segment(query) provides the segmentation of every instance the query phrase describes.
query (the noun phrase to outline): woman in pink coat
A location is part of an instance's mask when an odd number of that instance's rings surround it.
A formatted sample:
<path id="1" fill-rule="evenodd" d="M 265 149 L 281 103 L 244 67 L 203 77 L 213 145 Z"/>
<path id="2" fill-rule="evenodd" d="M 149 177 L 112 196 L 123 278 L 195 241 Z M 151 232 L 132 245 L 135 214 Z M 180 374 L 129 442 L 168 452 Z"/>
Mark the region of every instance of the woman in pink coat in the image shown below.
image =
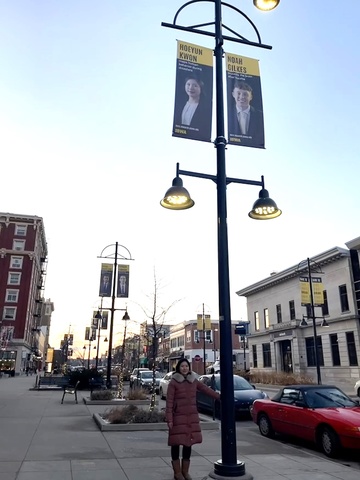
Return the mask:
<path id="1" fill-rule="evenodd" d="M 190 364 L 187 359 L 182 359 L 177 363 L 176 370 L 168 387 L 166 405 L 166 418 L 169 430 L 168 444 L 171 448 L 171 456 L 175 480 L 191 480 L 189 473 L 191 450 L 191 445 L 202 442 L 202 435 L 196 401 L 196 391 L 200 390 L 217 400 L 220 400 L 220 394 L 198 381 L 195 376 L 191 371 Z M 180 445 L 183 445 L 182 454 L 182 461 L 180 466 Z"/>

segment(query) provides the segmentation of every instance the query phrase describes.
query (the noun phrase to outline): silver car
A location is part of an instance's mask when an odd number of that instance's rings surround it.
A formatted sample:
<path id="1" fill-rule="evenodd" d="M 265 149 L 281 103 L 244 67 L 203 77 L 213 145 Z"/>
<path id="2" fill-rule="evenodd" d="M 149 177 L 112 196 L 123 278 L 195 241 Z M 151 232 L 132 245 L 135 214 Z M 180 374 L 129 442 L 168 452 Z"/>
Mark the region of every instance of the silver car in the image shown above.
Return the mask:
<path id="1" fill-rule="evenodd" d="M 151 392 L 152 391 L 153 379 L 153 372 L 149 370 L 147 371 L 141 371 L 139 372 L 137 377 L 134 381 L 134 386 L 137 387 L 143 388 L 143 389 Z M 159 394 L 159 386 L 161 378 L 162 378 L 160 374 L 156 370 L 155 375 L 155 393 Z"/>
<path id="2" fill-rule="evenodd" d="M 166 398 L 168 386 L 171 380 L 172 376 L 175 372 L 168 372 L 164 377 L 160 379 L 159 392 L 160 397 L 161 399 L 165 399 Z"/>

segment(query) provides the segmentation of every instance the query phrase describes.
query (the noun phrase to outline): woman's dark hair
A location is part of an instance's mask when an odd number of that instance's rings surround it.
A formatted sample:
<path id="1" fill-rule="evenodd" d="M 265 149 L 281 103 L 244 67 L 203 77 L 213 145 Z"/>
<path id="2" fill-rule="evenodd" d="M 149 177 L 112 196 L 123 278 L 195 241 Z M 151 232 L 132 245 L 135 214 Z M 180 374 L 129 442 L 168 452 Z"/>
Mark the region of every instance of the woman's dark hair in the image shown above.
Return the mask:
<path id="1" fill-rule="evenodd" d="M 184 358 L 183 358 L 179 360 L 176 366 L 175 371 L 178 373 L 180 373 L 180 365 L 185 362 L 188 364 L 189 368 L 189 374 L 191 371 L 191 366 L 188 360 Z"/>

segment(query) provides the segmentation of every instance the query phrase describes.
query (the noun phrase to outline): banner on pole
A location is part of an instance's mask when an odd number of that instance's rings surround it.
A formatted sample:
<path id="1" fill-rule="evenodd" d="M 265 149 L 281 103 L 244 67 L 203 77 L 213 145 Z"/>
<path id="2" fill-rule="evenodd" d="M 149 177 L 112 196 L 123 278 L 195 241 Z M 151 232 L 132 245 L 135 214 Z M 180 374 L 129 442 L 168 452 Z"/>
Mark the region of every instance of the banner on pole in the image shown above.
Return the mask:
<path id="1" fill-rule="evenodd" d="M 99 291 L 99 296 L 106 297 L 110 297 L 111 295 L 112 287 L 113 265 L 111 264 L 106 264 L 102 263 L 101 266 L 100 284 Z"/>
<path id="2" fill-rule="evenodd" d="M 175 99 L 173 129 L 172 136 L 202 141 L 211 142 L 212 108 L 213 86 L 213 50 L 178 40 L 177 43 L 177 57 L 176 76 Z"/>
<path id="3" fill-rule="evenodd" d="M 263 109 L 261 87 L 259 65 L 259 60 L 227 53 L 225 58 L 226 62 L 227 98 L 228 122 L 228 143 L 235 145 L 259 148 L 264 148 L 264 130 Z"/>
<path id="4" fill-rule="evenodd" d="M 311 279 L 313 292 L 313 297 L 314 307 L 322 306 L 324 303 L 324 293 L 322 281 L 322 277 L 313 277 L 312 275 Z M 311 305 L 311 295 L 309 277 L 305 276 L 300 276 L 301 294 L 301 306 Z"/>
<path id="5" fill-rule="evenodd" d="M 129 265 L 118 265 L 118 271 L 117 292 L 117 297 L 128 298 L 129 290 Z"/>

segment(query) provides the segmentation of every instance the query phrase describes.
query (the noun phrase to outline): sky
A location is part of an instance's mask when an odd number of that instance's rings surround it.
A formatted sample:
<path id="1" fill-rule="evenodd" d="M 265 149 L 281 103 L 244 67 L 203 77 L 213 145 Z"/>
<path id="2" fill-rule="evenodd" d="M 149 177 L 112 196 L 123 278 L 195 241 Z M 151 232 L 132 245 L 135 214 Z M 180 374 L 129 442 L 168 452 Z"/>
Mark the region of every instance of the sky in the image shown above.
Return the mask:
<path id="1" fill-rule="evenodd" d="M 0 0 L 0 157 L 2 161 L 0 211 L 43 217 L 48 245 L 48 264 L 44 296 L 54 301 L 50 342 L 56 348 L 65 333 L 73 332 L 75 349 L 83 350 L 85 327 L 90 325 L 92 314 L 100 305 L 98 294 L 102 251 L 109 255 L 117 242 L 131 252 L 129 299 L 116 299 L 116 308 L 129 311 L 128 332 L 138 333 L 139 323 L 146 320 L 144 309 L 150 311 L 156 276 L 159 308 L 168 309 L 166 323 L 194 319 L 204 306 L 213 319 L 218 318 L 216 185 L 211 181 L 183 176 L 184 185 L 196 203 L 192 210 L 174 211 L 163 209 L 159 203 L 175 176 L 177 161 L 182 169 L 216 175 L 216 150 L 212 144 L 172 137 L 177 39 L 214 49 L 214 38 L 161 27 L 161 22 L 171 22 L 182 2 L 175 0 L 138 0 L 134 3 L 115 0 Z M 264 174 L 266 188 L 283 213 L 278 219 L 262 222 L 247 217 L 259 192 L 259 187 L 230 183 L 227 190 L 231 309 L 232 319 L 247 320 L 246 300 L 237 296 L 236 291 L 315 255 L 359 236 L 357 194 L 360 169 L 358 158 L 358 114 L 360 110 L 359 75 L 360 63 L 358 20 L 360 16 L 359 0 L 318 2 L 281 0 L 279 7 L 268 14 L 255 9 L 251 0 L 228 0 L 253 20 L 264 43 L 274 46 L 271 51 L 225 41 L 224 51 L 260 60 L 265 129 L 265 150 L 229 145 L 226 151 L 226 176 L 259 181 Z M 201 1 L 184 9 L 178 20 L 183 25 L 210 22 L 214 20 L 214 5 Z M 256 40 L 243 18 L 223 6 L 223 23 L 252 40 Z M 114 345 L 121 343 L 123 328 L 122 311 L 115 311 Z M 214 120 L 212 138 L 216 137 Z"/>

